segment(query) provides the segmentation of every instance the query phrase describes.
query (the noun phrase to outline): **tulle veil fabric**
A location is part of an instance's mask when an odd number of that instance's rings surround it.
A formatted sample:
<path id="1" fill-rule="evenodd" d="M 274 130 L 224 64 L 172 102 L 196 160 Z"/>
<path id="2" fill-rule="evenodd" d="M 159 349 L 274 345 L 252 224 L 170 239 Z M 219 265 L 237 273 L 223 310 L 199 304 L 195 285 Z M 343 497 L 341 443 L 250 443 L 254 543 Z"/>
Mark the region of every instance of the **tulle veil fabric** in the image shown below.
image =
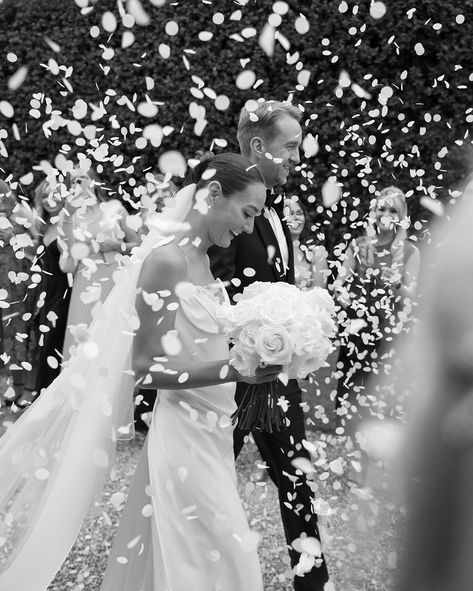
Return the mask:
<path id="1" fill-rule="evenodd" d="M 115 275 L 116 284 L 106 301 L 95 312 L 93 321 L 81 338 L 75 353 L 57 378 L 16 422 L 10 426 L 0 440 L 0 590 L 5 591 L 44 591 L 53 579 L 74 543 L 85 517 L 99 501 L 105 480 L 114 460 L 116 439 L 133 437 L 132 398 L 135 382 L 131 367 L 132 342 L 139 323 L 135 308 L 138 278 L 144 260 L 152 250 L 172 240 L 174 233 L 185 228 L 184 221 L 194 202 L 195 185 L 189 185 L 167 201 L 164 210 L 151 221 L 151 229 L 141 245 Z"/>

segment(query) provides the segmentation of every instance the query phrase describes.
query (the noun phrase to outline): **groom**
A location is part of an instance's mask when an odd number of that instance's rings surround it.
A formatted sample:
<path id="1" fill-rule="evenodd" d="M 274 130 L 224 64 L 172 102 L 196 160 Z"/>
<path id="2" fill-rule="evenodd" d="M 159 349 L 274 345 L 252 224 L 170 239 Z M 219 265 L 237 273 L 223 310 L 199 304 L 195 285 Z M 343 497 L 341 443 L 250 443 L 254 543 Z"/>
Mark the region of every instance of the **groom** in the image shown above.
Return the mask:
<path id="1" fill-rule="evenodd" d="M 301 111 L 291 104 L 273 101 L 258 102 L 257 109 L 249 113 L 245 106 L 240 113 L 237 136 L 241 153 L 257 166 L 262 175 L 268 191 L 265 210 L 255 221 L 253 234 L 243 233 L 234 238 L 228 248 L 211 247 L 209 253 L 213 275 L 229 283 L 227 288 L 231 298 L 254 281 L 283 281 L 294 284 L 294 256 L 290 234 L 282 213 L 282 201 L 273 191 L 275 187 L 284 185 L 292 168 L 299 163 L 299 150 L 302 140 Z M 306 536 L 320 539 L 316 515 L 311 504 L 312 492 L 304 476 L 298 476 L 291 462 L 294 458 L 303 457 L 309 459 L 309 454 L 302 445 L 305 435 L 304 417 L 301 405 L 301 391 L 296 380 L 289 380 L 287 386 L 280 385 L 281 393 L 290 404 L 286 414 L 289 424 L 283 431 L 270 433 L 254 430 L 252 434 L 261 455 L 268 468 L 268 473 L 278 489 L 280 509 L 292 566 L 296 567 L 301 556 L 292 546 L 294 540 Z M 295 591 L 322 591 L 328 579 L 327 568 L 323 557 L 305 574 L 297 567 L 294 585 Z M 237 457 L 248 434 L 237 427 L 234 432 L 234 450 Z M 246 385 L 237 385 L 236 402 L 240 404 Z"/>

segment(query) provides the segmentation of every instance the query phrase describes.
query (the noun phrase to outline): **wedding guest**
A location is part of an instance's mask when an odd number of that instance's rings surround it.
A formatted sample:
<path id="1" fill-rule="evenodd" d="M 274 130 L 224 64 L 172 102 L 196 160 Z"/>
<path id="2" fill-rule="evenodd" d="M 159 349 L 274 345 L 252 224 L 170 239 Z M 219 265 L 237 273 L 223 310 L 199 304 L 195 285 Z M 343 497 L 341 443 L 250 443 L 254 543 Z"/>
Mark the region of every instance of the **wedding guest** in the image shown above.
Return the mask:
<path id="1" fill-rule="evenodd" d="M 30 355 L 32 347 L 32 314 L 34 303 L 31 290 L 29 290 L 31 275 L 30 268 L 34 244 L 32 227 L 34 222 L 31 209 L 17 197 L 15 193 L 5 181 L 0 180 L 0 268 L 1 288 L 6 291 L 2 308 L 2 339 L 1 348 L 4 355 L 0 362 L 3 373 L 9 373 L 13 385 L 12 396 L 7 402 L 16 406 L 25 393 L 28 372 L 23 363 L 31 363 Z"/>
<path id="2" fill-rule="evenodd" d="M 76 166 L 70 176 L 70 196 L 65 200 L 65 204 L 59 218 L 58 231 L 60 239 L 58 243 L 61 253 L 59 265 L 63 272 L 73 274 L 73 283 L 69 306 L 66 334 L 63 349 L 63 356 L 65 361 L 70 357 L 71 347 L 75 346 L 76 340 L 74 336 L 79 326 L 86 327 L 92 319 L 94 306 L 99 302 L 103 302 L 113 287 L 113 275 L 120 263 L 122 257 L 129 254 L 138 241 L 137 233 L 130 229 L 126 222 L 128 214 L 118 199 L 108 199 L 105 189 L 92 169 L 85 171 Z"/>
<path id="3" fill-rule="evenodd" d="M 140 214 L 142 221 L 142 225 L 140 231 L 140 236 L 143 237 L 148 233 L 150 223 L 152 223 L 152 219 L 160 212 L 166 199 L 173 196 L 177 191 L 177 187 L 171 179 L 166 179 L 165 175 L 161 173 L 157 173 L 150 176 L 147 184 L 148 192 L 140 198 L 140 203 L 141 207 Z"/>
<path id="4" fill-rule="evenodd" d="M 264 212 L 255 219 L 254 231 L 250 234 L 239 233 L 228 248 L 214 248 L 209 251 L 213 275 L 227 283 L 227 289 L 231 299 L 254 281 L 282 281 L 294 284 L 295 276 L 292 239 L 282 211 L 283 200 L 274 191 L 285 184 L 290 173 L 300 161 L 299 150 L 302 142 L 301 111 L 291 103 L 260 100 L 256 109 L 250 113 L 244 106 L 241 111 L 238 127 L 237 137 L 242 155 L 248 158 L 260 172 L 267 188 L 267 198 Z M 302 457 L 310 461 L 310 456 L 303 444 L 306 438 L 304 415 L 301 404 L 302 393 L 297 380 L 291 378 L 286 386 L 281 384 L 280 393 L 289 403 L 286 413 L 286 426 L 279 430 L 266 431 L 253 428 L 252 435 L 273 482 L 277 486 L 282 519 L 292 568 L 295 574 L 294 587 L 296 591 L 322 591 L 328 579 L 328 574 L 323 552 L 317 560 L 313 557 L 304 564 L 304 556 L 297 550 L 299 538 L 307 536 L 320 540 L 317 516 L 312 503 L 313 497 L 309 482 L 293 465 L 294 458 Z M 234 433 L 234 453 L 238 456 L 250 433 L 236 426 Z M 246 392 L 245 385 L 239 385 L 236 391 L 236 403 L 240 404 Z"/>
<path id="5" fill-rule="evenodd" d="M 301 289 L 310 289 L 314 287 L 325 288 L 329 274 L 327 259 L 327 251 L 323 245 L 315 245 L 313 235 L 308 226 L 308 215 L 305 208 L 297 197 L 284 200 L 283 214 L 291 235 L 294 252 L 294 262 L 295 284 Z M 311 408 L 311 403 L 317 403 L 317 388 L 316 377 L 311 376 L 307 378 L 298 380 L 302 393 L 302 399 L 307 408 Z M 326 428 L 319 418 L 316 424 L 320 428 Z M 315 423 L 308 413 L 307 425 Z"/>
<path id="6" fill-rule="evenodd" d="M 430 244 L 423 252 L 423 272 L 418 286 L 422 297 L 417 328 L 403 345 L 402 354 L 405 370 L 397 391 L 400 397 L 409 390 L 407 434 L 398 454 L 403 469 L 393 475 L 393 484 L 404 483 L 407 524 L 399 543 L 403 549 L 399 565 L 400 577 L 395 591 L 470 591 L 473 587 L 473 571 L 471 561 L 473 551 L 473 416 L 473 285 L 473 182 L 472 177 L 438 228 L 432 232 Z"/>
<path id="7" fill-rule="evenodd" d="M 341 343 L 337 368 L 342 374 L 338 381 L 337 394 L 337 418 L 339 431 L 354 438 L 360 421 L 372 414 L 382 413 L 384 406 L 390 407 L 389 401 L 383 400 L 383 395 L 370 390 L 369 381 L 372 375 L 391 371 L 395 357 L 395 347 L 397 336 L 408 328 L 412 313 L 420 262 L 419 251 L 407 237 L 406 231 L 409 226 L 407 206 L 404 193 L 398 188 L 393 186 L 383 189 L 371 204 L 365 234 L 355 240 L 349 245 L 340 271 L 334 284 L 339 303 L 346 310 L 346 321 L 340 336 Z"/>
<path id="8" fill-rule="evenodd" d="M 38 303 L 37 323 L 39 328 L 39 344 L 37 361 L 36 390 L 37 395 L 54 380 L 59 373 L 62 360 L 62 353 L 65 335 L 71 290 L 66 273 L 61 270 L 59 263 L 61 253 L 58 243 L 58 222 L 64 199 L 54 179 L 44 179 L 37 187 L 34 194 L 34 203 L 37 216 L 36 221 L 36 230 L 39 242 L 38 255 L 38 260 L 41 266 L 42 278 Z"/>
<path id="9" fill-rule="evenodd" d="M 1 524 L 0 587 L 4 591 L 24 589 L 46 590 L 74 543 L 85 515 L 96 502 L 113 455 L 116 438 L 127 434 L 126 419 L 136 378 L 147 388 L 160 390 L 147 441 L 121 517 L 121 523 L 101 586 L 102 591 L 178 591 L 241 590 L 262 591 L 263 587 L 254 534 L 250 531 L 238 493 L 229 416 L 234 412 L 234 382 L 265 383 L 274 381 L 282 369 L 279 364 L 257 368 L 255 378 L 244 377 L 228 364 L 229 347 L 217 321 L 218 303 L 229 301 L 223 286 L 212 277 L 206 252 L 212 243 L 227 248 L 236 233 L 252 231 L 255 218 L 265 205 L 265 188 L 261 175 L 248 160 L 237 154 L 221 154 L 198 168 L 198 183 L 182 189 L 163 212 L 169 228 L 153 228 L 120 274 L 113 291 L 90 326 L 91 341 L 78 349 L 71 362 L 0 440 L 0 514 L 8 509 L 8 519 Z M 210 165 L 214 173 L 210 180 L 205 173 Z"/>
<path id="10" fill-rule="evenodd" d="M 327 262 L 327 251 L 323 245 L 317 245 L 313 244 L 313 237 L 306 240 L 301 239 L 306 228 L 307 224 L 307 215 L 301 202 L 296 198 L 284 199 L 284 218 L 289 228 L 292 240 L 294 251 L 294 260 L 295 284 L 302 289 L 308 289 L 316 286 L 325 288 L 329 272 Z"/>

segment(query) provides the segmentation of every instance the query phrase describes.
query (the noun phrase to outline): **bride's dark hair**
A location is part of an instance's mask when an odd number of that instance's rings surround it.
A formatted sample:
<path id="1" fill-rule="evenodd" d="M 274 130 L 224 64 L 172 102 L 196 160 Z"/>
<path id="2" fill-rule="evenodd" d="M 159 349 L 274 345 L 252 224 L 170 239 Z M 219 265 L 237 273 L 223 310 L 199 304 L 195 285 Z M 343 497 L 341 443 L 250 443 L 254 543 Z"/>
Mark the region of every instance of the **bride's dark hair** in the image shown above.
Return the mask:
<path id="1" fill-rule="evenodd" d="M 202 188 L 214 179 L 221 184 L 223 194 L 228 197 L 234 193 L 245 189 L 248 185 L 256 183 L 264 183 L 262 176 L 257 167 L 253 164 L 245 157 L 235 153 L 222 153 L 214 155 L 212 152 L 204 152 L 200 157 L 200 162 L 191 170 L 186 179 L 186 184 L 196 183 L 198 188 Z"/>

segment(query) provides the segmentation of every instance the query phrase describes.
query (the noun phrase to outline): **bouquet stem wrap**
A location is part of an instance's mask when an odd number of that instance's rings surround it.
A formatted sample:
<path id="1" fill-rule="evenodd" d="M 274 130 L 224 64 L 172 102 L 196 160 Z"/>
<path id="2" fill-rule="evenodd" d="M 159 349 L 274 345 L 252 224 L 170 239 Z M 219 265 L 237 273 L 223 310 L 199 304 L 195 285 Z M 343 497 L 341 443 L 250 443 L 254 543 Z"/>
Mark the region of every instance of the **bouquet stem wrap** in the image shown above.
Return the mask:
<path id="1" fill-rule="evenodd" d="M 286 426 L 285 413 L 282 406 L 279 402 L 280 395 L 279 380 L 274 382 L 259 384 L 248 384 L 241 401 L 237 409 L 232 416 L 232 424 L 237 424 L 239 429 L 245 431 L 259 430 L 271 433 L 275 431 L 279 431 Z"/>

